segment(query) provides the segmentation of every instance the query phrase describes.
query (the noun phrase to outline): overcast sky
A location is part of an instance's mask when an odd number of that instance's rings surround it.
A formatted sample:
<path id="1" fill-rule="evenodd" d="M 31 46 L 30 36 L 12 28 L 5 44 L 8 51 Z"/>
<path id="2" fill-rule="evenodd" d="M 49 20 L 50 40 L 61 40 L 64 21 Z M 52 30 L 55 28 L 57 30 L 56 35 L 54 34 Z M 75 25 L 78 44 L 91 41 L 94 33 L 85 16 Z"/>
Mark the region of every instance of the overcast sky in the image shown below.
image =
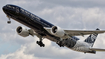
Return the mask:
<path id="1" fill-rule="evenodd" d="M 43 48 L 44 47 L 39 47 L 36 43 L 36 42 L 38 39 L 36 36 L 34 37 L 29 36 L 29 37 L 24 38 L 20 36 L 16 33 L 16 28 L 19 26 L 23 26 L 27 28 L 27 27 L 11 19 L 12 23 L 8 25 L 7 22 L 8 19 L 2 10 L 2 7 L 7 4 L 12 4 L 17 5 L 27 10 L 44 19 L 55 25 L 57 25 L 65 29 L 86 30 L 95 30 L 97 28 L 101 28 L 99 29 L 104 30 L 105 28 L 105 1 L 103 0 L 68 0 L 33 0 L 1 0 L 0 3 L 0 29 L 0 59 L 103 59 L 105 55 L 105 52 L 97 52 L 97 54 L 86 54 L 79 52 L 77 52 L 73 51 L 66 47 L 59 47 L 56 43 L 52 42 L 47 39 L 44 40 L 44 42 L 46 46 Z M 100 34 L 97 38 L 97 39 L 94 45 L 95 48 L 105 48 L 105 34 Z M 80 36 L 79 38 L 82 40 L 83 40 L 88 36 L 82 37 Z"/>

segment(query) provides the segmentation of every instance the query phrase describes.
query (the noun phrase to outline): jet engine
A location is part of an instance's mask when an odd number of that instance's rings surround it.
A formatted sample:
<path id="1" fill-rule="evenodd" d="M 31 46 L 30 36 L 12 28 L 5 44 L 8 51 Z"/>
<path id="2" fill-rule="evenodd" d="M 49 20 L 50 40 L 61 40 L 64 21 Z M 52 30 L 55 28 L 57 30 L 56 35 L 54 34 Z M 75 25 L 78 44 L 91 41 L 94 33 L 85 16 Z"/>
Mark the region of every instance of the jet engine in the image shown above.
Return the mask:
<path id="1" fill-rule="evenodd" d="M 29 32 L 26 28 L 19 26 L 19 28 L 18 26 L 16 30 L 17 32 L 20 36 L 25 37 L 29 36 Z"/>
<path id="2" fill-rule="evenodd" d="M 59 27 L 55 26 L 53 26 L 51 30 L 51 33 L 56 36 L 61 37 L 63 37 L 65 35 L 65 31 Z"/>

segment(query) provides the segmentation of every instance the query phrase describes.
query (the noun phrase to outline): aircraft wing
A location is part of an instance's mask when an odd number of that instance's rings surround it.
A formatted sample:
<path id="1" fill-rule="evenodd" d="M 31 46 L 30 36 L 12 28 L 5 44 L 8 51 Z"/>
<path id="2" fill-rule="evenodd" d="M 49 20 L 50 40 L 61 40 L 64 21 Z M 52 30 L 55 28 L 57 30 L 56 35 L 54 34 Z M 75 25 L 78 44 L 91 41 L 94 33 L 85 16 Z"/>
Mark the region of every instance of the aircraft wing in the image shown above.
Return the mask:
<path id="1" fill-rule="evenodd" d="M 70 36 L 82 36 L 92 34 L 96 33 L 94 34 L 104 33 L 105 31 L 105 30 L 64 30 L 66 34 L 68 34 Z M 51 28 L 44 28 L 50 33 L 51 33 Z"/>
<path id="2" fill-rule="evenodd" d="M 90 48 L 90 50 L 99 51 L 105 51 L 105 49 L 94 48 Z"/>
<path id="3" fill-rule="evenodd" d="M 104 33 L 105 31 L 105 30 L 95 30 L 91 31 L 83 30 L 64 30 L 68 35 L 73 36 L 82 36 L 80 35 L 84 36 L 85 35 L 97 33 L 97 34 L 102 33 Z"/>

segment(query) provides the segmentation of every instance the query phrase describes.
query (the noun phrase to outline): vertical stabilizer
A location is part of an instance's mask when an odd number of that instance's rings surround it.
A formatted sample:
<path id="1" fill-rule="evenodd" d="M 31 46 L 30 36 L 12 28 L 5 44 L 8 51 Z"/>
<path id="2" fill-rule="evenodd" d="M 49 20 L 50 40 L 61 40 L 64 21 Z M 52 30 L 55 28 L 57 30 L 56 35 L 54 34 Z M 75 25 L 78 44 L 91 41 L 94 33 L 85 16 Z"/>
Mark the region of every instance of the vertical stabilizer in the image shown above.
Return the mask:
<path id="1" fill-rule="evenodd" d="M 90 44 L 91 46 L 92 47 L 98 35 L 97 33 L 93 33 L 95 34 L 91 34 L 87 39 L 86 38 L 84 42 L 86 42 Z M 98 30 L 100 29 L 95 29 Z"/>

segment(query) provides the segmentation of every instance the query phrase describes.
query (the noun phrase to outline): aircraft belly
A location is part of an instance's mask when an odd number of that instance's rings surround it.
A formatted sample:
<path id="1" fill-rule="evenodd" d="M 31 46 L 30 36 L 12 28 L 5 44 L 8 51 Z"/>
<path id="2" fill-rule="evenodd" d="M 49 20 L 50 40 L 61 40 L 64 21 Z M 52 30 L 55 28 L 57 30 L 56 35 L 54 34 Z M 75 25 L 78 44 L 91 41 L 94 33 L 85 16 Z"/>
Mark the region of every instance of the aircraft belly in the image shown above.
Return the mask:
<path id="1" fill-rule="evenodd" d="M 71 48 L 73 48 L 75 46 L 76 42 L 77 41 L 71 38 L 67 38 L 69 39 L 65 39 L 64 43 L 66 47 Z"/>
<path id="2" fill-rule="evenodd" d="M 80 41 L 77 41 L 76 45 L 75 43 L 75 46 L 71 49 L 76 51 L 85 52 L 90 51 L 89 46 L 88 44 L 84 42 L 84 43 Z"/>
<path id="3" fill-rule="evenodd" d="M 53 37 L 49 35 L 46 35 L 45 38 L 46 38 L 54 42 L 60 41 L 59 40 L 59 38 L 57 37 Z"/>

